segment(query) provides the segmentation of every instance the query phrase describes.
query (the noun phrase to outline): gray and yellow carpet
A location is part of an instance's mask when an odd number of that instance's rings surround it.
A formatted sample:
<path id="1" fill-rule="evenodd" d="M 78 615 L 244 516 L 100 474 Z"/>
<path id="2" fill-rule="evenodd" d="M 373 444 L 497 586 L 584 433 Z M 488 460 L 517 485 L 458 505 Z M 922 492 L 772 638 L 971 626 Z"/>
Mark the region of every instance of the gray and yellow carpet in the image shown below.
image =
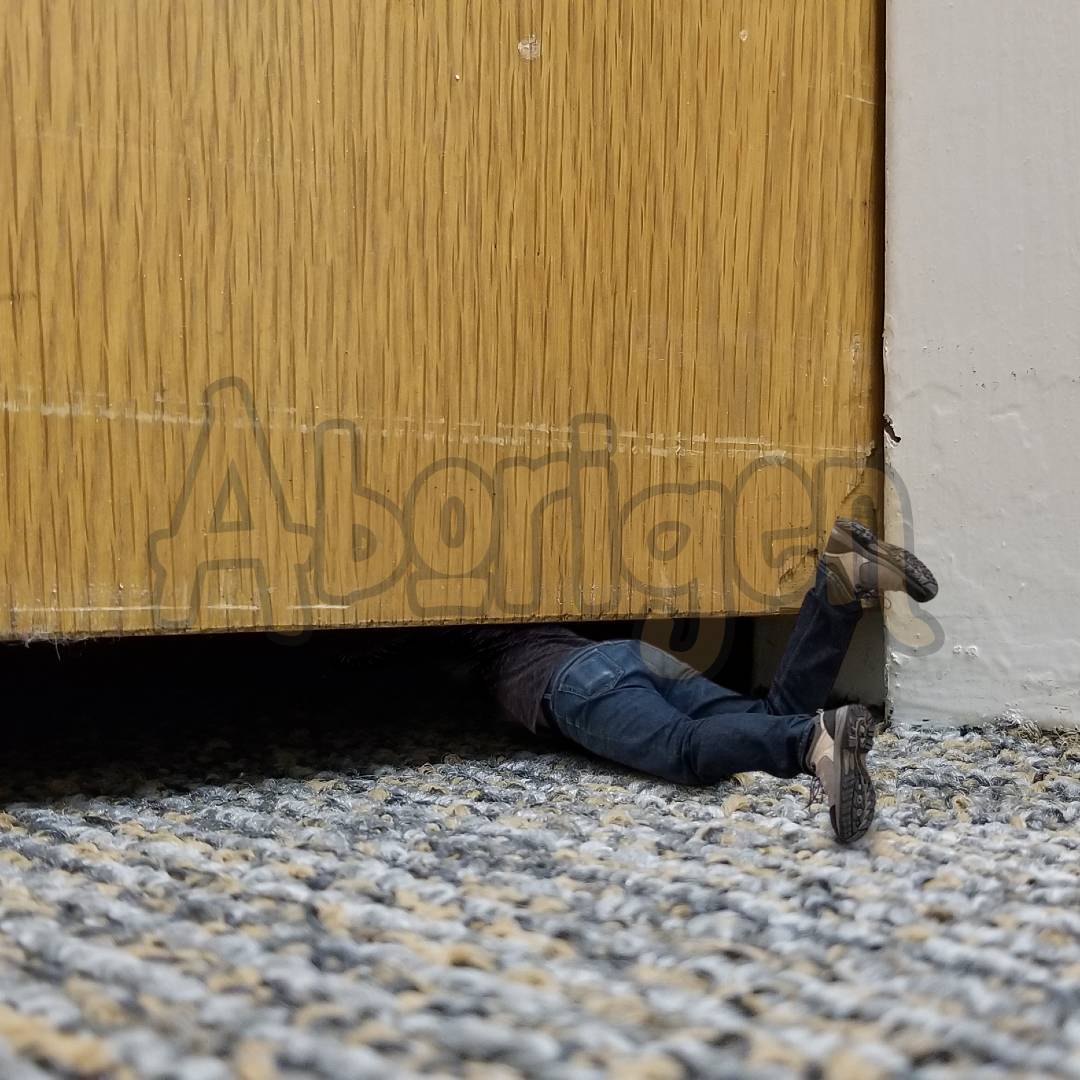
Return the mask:
<path id="1" fill-rule="evenodd" d="M 153 711 L 111 730 L 76 722 L 60 734 L 28 728 L 0 769 L 0 1077 L 10 1080 L 48 1075 L 197 1078 L 460 1076 L 581 1078 L 778 1077 L 1080 1076 L 1080 739 L 903 729 L 882 736 L 873 759 L 881 790 L 879 821 L 867 840 L 847 850 L 833 845 L 821 802 L 808 806 L 808 785 L 757 777 L 708 790 L 677 789 L 461 716 L 362 719 L 318 715 L 227 723 L 210 704 L 191 726 L 157 723 Z"/>

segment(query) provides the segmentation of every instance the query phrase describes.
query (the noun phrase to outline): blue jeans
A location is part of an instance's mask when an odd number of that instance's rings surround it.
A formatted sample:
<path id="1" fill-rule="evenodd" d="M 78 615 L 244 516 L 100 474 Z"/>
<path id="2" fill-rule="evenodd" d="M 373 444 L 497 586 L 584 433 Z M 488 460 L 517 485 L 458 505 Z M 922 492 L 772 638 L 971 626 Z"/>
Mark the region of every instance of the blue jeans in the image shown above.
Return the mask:
<path id="1" fill-rule="evenodd" d="M 815 584 L 808 594 L 766 699 L 751 698 L 720 687 L 663 651 L 636 639 L 591 644 L 574 653 L 554 674 L 544 698 L 546 712 L 554 728 L 575 743 L 614 762 L 682 784 L 711 784 L 741 772 L 761 770 L 783 778 L 803 773 L 815 714 L 826 702 L 862 611 L 858 602 L 835 606 L 827 600 L 825 574 L 819 565 Z"/>

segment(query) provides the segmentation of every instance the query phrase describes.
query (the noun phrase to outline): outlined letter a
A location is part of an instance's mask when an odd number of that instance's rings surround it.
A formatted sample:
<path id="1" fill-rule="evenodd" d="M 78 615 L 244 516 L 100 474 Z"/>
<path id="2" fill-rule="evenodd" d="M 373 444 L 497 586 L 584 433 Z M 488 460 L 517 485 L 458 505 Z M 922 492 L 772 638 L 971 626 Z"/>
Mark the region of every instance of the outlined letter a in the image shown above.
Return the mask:
<path id="1" fill-rule="evenodd" d="M 306 564 L 310 556 L 311 530 L 293 519 L 247 384 L 232 376 L 209 385 L 204 396 L 205 416 L 168 529 L 157 530 L 149 537 L 156 625 L 163 628 L 291 627 L 309 622 Z"/>

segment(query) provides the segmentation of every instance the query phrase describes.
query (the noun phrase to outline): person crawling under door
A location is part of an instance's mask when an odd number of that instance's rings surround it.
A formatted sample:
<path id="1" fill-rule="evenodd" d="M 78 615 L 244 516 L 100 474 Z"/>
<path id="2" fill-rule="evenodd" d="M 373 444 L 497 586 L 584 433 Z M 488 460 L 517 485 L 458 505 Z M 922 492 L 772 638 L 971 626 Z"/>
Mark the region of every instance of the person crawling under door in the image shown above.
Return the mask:
<path id="1" fill-rule="evenodd" d="M 712 785 L 741 772 L 760 771 L 785 778 L 807 773 L 819 781 L 828 802 L 831 825 L 837 839 L 844 844 L 864 836 L 874 816 L 876 796 L 866 757 L 872 746 L 873 717 L 866 707 L 856 704 L 824 708 L 861 615 L 887 591 L 903 591 L 920 603 L 934 598 L 938 588 L 932 572 L 910 552 L 884 542 L 859 522 L 841 518 L 835 523 L 766 698 L 754 698 L 724 688 L 657 647 L 636 639 L 593 642 L 563 624 L 441 627 L 439 634 L 465 663 L 503 717 L 537 733 L 553 733 L 612 762 L 680 784 Z M 395 646 L 408 646 L 410 630 L 394 634 Z"/>

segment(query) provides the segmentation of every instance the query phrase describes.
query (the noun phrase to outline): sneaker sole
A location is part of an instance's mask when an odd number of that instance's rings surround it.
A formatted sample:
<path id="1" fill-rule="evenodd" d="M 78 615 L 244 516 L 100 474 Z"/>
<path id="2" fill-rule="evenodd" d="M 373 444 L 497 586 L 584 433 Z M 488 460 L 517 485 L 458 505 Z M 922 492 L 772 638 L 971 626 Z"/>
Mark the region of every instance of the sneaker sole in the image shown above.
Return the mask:
<path id="1" fill-rule="evenodd" d="M 873 745 L 873 719 L 869 711 L 861 706 L 852 706 L 838 712 L 837 719 L 836 745 L 841 773 L 838 802 L 830 815 L 837 838 L 841 843 L 850 843 L 862 837 L 871 826 L 876 806 L 876 793 L 872 779 L 866 767 L 865 756 Z"/>
<path id="2" fill-rule="evenodd" d="M 933 599 L 938 593 L 938 584 L 933 574 L 926 565 L 909 551 L 882 541 L 868 528 L 855 521 L 845 519 L 836 523 L 849 531 L 856 551 L 868 559 L 884 562 L 901 573 L 904 579 L 907 593 L 918 602 L 922 603 Z"/>

